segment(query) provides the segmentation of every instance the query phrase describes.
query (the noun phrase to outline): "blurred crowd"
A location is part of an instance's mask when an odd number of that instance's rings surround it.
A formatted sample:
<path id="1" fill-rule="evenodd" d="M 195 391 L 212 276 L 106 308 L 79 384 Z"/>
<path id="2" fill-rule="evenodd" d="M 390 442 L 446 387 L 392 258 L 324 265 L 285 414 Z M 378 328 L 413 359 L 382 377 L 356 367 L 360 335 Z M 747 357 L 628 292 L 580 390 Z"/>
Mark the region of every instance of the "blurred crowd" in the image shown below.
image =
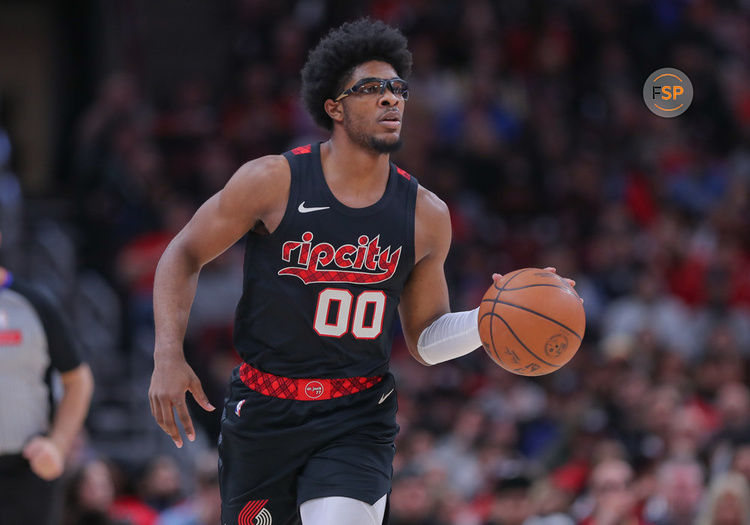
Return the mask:
<path id="1" fill-rule="evenodd" d="M 403 133 L 405 146 L 393 159 L 449 204 L 453 223 L 453 246 L 446 268 L 453 310 L 475 308 L 489 284 L 491 274 L 531 266 L 555 266 L 559 274 L 575 279 L 587 313 L 586 335 L 578 354 L 566 367 L 548 377 L 526 378 L 504 372 L 479 350 L 457 361 L 427 368 L 412 361 L 399 334 L 394 343 L 392 368 L 397 377 L 400 424 L 391 501 L 391 525 L 750 524 L 750 270 L 750 3 L 741 0 L 509 1 L 267 2 L 236 0 L 233 8 L 231 73 L 219 83 L 200 78 L 176 79 L 168 96 L 150 94 L 147 74 L 126 67 L 106 77 L 75 131 L 76 246 L 82 265 L 97 271 L 115 288 L 125 314 L 121 351 L 146 355 L 152 350 L 151 290 L 156 262 L 171 238 L 244 161 L 323 139 L 298 101 L 299 72 L 308 51 L 328 28 L 365 13 L 403 29 L 415 58 Z M 83 445 L 71 468 L 66 515 L 69 523 L 218 525 L 215 459 L 216 418 L 199 414 L 207 447 L 185 471 L 168 447 L 152 461 L 134 465 L 110 460 L 94 438 Z M 233 310 L 240 293 L 242 243 L 203 270 L 185 348 L 213 403 L 221 402 L 230 369 L 239 362 L 230 342 Z M 668 65 L 689 75 L 696 95 L 688 112 L 674 119 L 657 118 L 644 107 L 641 86 L 650 73 Z M 143 385 L 148 370 L 135 368 L 122 379 Z"/>

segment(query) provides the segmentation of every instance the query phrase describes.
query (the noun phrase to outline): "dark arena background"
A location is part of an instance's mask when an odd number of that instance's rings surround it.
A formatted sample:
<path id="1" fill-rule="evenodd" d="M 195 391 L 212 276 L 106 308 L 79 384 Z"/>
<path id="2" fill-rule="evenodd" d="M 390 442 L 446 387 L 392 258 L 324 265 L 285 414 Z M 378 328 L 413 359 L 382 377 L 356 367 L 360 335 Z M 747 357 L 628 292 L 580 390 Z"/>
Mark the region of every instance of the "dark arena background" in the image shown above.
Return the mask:
<path id="1" fill-rule="evenodd" d="M 150 416 L 147 392 L 153 364 L 152 286 L 155 266 L 166 245 L 203 201 L 218 190 L 244 161 L 324 139 L 298 101 L 299 73 L 309 50 L 328 29 L 366 14 L 402 29 L 415 58 L 400 150 L 393 159 L 449 204 L 453 224 L 453 245 L 446 268 L 454 311 L 476 308 L 494 273 L 547 265 L 576 280 L 587 314 L 586 336 L 574 360 L 551 375 L 531 379 L 506 373 L 480 350 L 453 362 L 426 368 L 410 358 L 400 334 L 395 334 L 392 367 L 398 381 L 399 422 L 390 525 L 746 524 L 750 518 L 750 391 L 747 387 L 750 331 L 750 3 L 745 0 L 580 0 L 434 1 L 91 0 L 69 1 L 1 0 L 0 9 L 0 263 L 45 288 L 62 303 L 95 376 L 96 388 L 88 420 L 66 467 L 63 524 L 219 525 L 215 446 L 220 414 L 194 410 L 199 438 L 178 451 Z M 229 371 L 239 362 L 230 337 L 242 276 L 242 242 L 203 269 L 184 348 L 213 405 L 221 406 Z M 661 67 L 678 68 L 691 79 L 695 94 L 689 110 L 676 118 L 658 118 L 643 104 L 643 83 Z"/>

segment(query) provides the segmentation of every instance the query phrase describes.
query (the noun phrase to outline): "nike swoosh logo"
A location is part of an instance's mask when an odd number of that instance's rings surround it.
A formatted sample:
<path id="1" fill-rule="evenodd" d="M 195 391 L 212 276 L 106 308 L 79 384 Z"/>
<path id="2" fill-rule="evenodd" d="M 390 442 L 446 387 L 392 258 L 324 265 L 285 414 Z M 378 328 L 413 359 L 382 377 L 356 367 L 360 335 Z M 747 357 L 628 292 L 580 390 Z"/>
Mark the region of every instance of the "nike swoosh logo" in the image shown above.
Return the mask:
<path id="1" fill-rule="evenodd" d="M 331 208 L 327 206 L 325 207 L 305 207 L 305 203 L 304 201 L 299 205 L 298 210 L 301 213 L 307 213 L 324 210 Z"/>
<path id="2" fill-rule="evenodd" d="M 390 391 L 385 394 L 382 395 L 380 400 L 379 400 L 378 404 L 382 404 L 390 395 L 390 394 L 394 392 L 394 389 L 391 389 Z"/>

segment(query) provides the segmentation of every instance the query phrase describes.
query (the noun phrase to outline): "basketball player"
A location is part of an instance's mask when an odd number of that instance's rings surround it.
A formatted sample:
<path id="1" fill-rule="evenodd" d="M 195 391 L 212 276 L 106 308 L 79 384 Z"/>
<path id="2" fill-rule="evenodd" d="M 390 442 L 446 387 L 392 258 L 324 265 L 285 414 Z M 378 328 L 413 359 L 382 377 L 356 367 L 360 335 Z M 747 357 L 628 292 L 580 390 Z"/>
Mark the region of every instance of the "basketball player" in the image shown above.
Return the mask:
<path id="1" fill-rule="evenodd" d="M 200 268 L 247 234 L 243 290 L 235 321 L 235 345 L 245 362 L 233 372 L 219 440 L 222 515 L 224 524 L 374 525 L 383 523 L 391 481 L 397 406 L 393 375 L 388 372 L 393 324 L 397 307 L 410 353 L 421 363 L 431 365 L 464 355 L 480 347 L 476 311 L 451 313 L 443 267 L 452 238 L 448 207 L 407 172 L 391 163 L 388 155 L 399 148 L 401 125 L 409 92 L 406 80 L 412 63 L 403 34 L 383 23 L 366 19 L 346 24 L 330 32 L 310 54 L 302 72 L 304 103 L 317 123 L 331 132 L 330 140 L 251 161 L 240 168 L 220 192 L 209 199 L 166 249 L 157 269 L 154 294 L 156 335 L 155 364 L 149 395 L 154 418 L 179 448 L 184 444 L 173 415 L 175 409 L 190 441 L 196 436 L 184 399 L 188 390 L 205 410 L 213 410 L 183 354 L 182 343 Z"/>

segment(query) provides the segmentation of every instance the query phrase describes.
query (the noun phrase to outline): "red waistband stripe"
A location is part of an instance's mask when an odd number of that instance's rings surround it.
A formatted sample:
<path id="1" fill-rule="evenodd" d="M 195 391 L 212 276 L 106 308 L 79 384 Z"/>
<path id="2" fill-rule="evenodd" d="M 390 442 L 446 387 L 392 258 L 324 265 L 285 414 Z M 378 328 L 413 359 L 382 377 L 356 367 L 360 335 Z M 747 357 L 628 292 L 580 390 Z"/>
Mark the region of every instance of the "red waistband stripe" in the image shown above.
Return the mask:
<path id="1" fill-rule="evenodd" d="M 244 362 L 240 367 L 240 378 L 247 387 L 264 395 L 285 399 L 291 399 L 303 401 L 312 401 L 332 399 L 356 393 L 370 388 L 381 382 L 384 376 L 339 378 L 289 378 L 272 374 L 258 370 Z"/>

